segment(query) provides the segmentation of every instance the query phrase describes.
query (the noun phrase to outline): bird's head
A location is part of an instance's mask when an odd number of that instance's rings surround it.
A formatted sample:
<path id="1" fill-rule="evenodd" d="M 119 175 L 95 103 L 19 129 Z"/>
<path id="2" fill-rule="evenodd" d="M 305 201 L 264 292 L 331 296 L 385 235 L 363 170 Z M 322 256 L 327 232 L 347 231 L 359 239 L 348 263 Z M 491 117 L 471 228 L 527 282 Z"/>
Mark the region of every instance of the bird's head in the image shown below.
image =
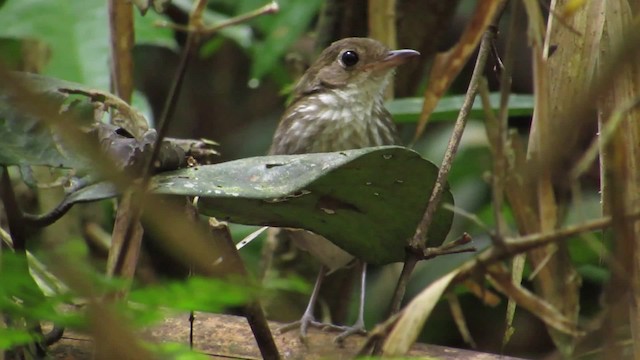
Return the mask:
<path id="1" fill-rule="evenodd" d="M 353 38 L 342 39 L 333 43 L 321 53 L 316 61 L 307 71 L 296 87 L 294 97 L 296 98 L 325 90 L 335 89 L 339 90 L 348 88 L 364 90 L 362 92 L 381 94 L 386 87 L 395 67 L 407 61 L 408 59 L 419 55 L 418 51 L 405 49 L 401 50 L 390 50 L 383 44 L 376 40 L 368 38 Z"/>

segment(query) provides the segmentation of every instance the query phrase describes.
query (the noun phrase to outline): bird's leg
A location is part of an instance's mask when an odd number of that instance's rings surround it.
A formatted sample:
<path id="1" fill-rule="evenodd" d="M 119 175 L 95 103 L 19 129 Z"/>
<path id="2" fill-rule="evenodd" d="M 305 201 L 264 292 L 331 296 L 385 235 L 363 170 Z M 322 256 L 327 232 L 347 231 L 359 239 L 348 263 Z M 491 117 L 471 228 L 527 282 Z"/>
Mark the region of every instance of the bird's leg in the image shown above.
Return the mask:
<path id="1" fill-rule="evenodd" d="M 341 343 L 349 336 L 355 334 L 366 334 L 366 331 L 364 321 L 364 310 L 365 294 L 366 276 L 366 272 L 367 264 L 364 262 L 360 262 L 361 266 L 361 273 L 360 294 L 359 301 L 358 316 L 356 322 L 351 326 L 344 326 L 330 325 L 324 328 L 332 330 L 343 331 L 333 340 L 337 343 Z"/>
<path id="2" fill-rule="evenodd" d="M 317 301 L 318 296 L 321 285 L 327 271 L 326 266 L 321 266 L 312 293 L 305 311 L 301 319 L 292 323 L 282 326 L 278 330 L 281 334 L 292 329 L 300 327 L 300 338 L 304 340 L 306 337 L 307 328 L 311 325 L 312 326 L 321 327 L 326 325 L 315 321 L 315 318 L 313 314 L 315 305 Z"/>

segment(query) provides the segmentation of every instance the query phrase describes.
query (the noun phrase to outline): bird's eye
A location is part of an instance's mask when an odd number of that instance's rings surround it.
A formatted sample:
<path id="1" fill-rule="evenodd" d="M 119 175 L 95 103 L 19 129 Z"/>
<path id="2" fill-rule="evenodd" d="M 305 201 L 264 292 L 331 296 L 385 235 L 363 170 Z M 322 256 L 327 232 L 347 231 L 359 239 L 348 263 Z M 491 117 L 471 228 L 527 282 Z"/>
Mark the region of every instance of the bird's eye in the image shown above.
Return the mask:
<path id="1" fill-rule="evenodd" d="M 350 50 L 344 52 L 341 56 L 341 61 L 345 67 L 350 67 L 356 65 L 359 60 L 358 54 L 354 51 Z"/>

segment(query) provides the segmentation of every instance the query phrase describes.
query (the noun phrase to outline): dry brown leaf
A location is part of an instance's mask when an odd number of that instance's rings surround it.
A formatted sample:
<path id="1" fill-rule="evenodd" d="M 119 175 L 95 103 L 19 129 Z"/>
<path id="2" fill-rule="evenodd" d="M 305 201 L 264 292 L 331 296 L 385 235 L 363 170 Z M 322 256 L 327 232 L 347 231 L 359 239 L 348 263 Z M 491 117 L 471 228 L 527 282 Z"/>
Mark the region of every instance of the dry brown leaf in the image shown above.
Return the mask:
<path id="1" fill-rule="evenodd" d="M 395 326 L 383 344 L 383 356 L 401 356 L 405 355 L 416 340 L 426 320 L 448 286 L 454 277 L 458 274 L 459 270 L 457 269 L 434 282 L 414 298 L 405 308 L 402 312 Z"/>
<path id="2" fill-rule="evenodd" d="M 451 313 L 457 328 L 465 343 L 466 343 L 472 348 L 476 350 L 477 346 L 470 332 L 465 319 L 462 307 L 456 294 L 450 291 L 446 295 L 446 297 L 450 307 Z"/>
<path id="3" fill-rule="evenodd" d="M 494 307 L 500 304 L 501 300 L 499 296 L 489 289 L 480 285 L 477 281 L 473 280 L 465 280 L 464 284 L 470 292 L 483 302 L 483 304 L 489 306 Z"/>
<path id="4" fill-rule="evenodd" d="M 475 12 L 460 39 L 453 47 L 445 52 L 436 55 L 430 72 L 429 83 L 424 95 L 424 102 L 414 138 L 414 143 L 422 134 L 426 126 L 428 119 L 435 108 L 438 102 L 452 83 L 477 47 L 485 31 L 493 20 L 498 10 L 502 8 L 505 2 L 504 0 L 480 0 L 477 5 Z"/>
<path id="5" fill-rule="evenodd" d="M 576 327 L 574 322 L 560 313 L 557 309 L 550 304 L 524 288 L 519 284 L 513 283 L 511 276 L 507 271 L 492 267 L 488 275 L 488 279 L 497 290 L 514 300 L 519 306 L 526 309 L 548 325 L 557 330 L 573 336 L 580 336 L 583 334 Z"/>

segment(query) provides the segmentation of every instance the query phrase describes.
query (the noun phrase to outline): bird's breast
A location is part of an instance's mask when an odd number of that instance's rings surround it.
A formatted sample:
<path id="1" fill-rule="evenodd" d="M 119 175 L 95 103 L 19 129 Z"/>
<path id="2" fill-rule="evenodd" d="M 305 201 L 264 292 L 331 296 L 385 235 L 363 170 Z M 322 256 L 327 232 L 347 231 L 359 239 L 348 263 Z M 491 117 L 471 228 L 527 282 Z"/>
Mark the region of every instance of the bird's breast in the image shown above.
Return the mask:
<path id="1" fill-rule="evenodd" d="M 314 94 L 298 102 L 288 115 L 288 133 L 281 136 L 288 141 L 292 141 L 294 152 L 325 152 L 338 151 L 373 146 L 396 144 L 396 130 L 389 114 L 384 107 L 381 96 L 369 96 L 362 98 L 359 92 L 332 90 L 325 92 Z"/>

